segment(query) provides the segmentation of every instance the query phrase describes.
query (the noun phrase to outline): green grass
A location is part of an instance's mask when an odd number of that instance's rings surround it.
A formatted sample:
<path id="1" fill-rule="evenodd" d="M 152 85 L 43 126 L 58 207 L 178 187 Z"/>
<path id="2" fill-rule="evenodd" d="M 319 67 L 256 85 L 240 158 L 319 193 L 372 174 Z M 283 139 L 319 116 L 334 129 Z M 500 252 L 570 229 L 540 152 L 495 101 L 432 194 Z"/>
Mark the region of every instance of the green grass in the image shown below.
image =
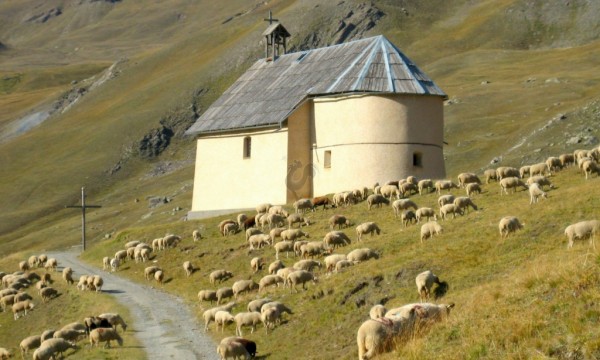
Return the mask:
<path id="1" fill-rule="evenodd" d="M 530 207 L 527 192 L 521 191 L 509 196 L 500 196 L 497 183 L 485 185 L 485 192 L 473 198 L 481 210 L 441 222 L 445 233 L 419 244 L 419 226 L 414 225 L 404 228 L 389 207 L 367 211 L 364 203 L 345 208 L 309 214 L 316 223 L 307 228 L 312 240 L 320 240 L 328 230 L 327 219 L 335 213 L 344 214 L 356 224 L 367 221 L 376 221 L 384 231 L 381 236 L 366 237 L 362 243 L 357 243 L 352 228 L 344 230 L 354 240 L 350 246 L 339 249 L 335 253 L 347 253 L 354 248 L 367 247 L 381 251 L 381 258 L 357 265 L 342 273 L 329 275 L 319 270 L 319 284 L 297 294 L 281 289 L 269 289 L 268 296 L 286 303 L 294 310 L 294 315 L 285 317 L 287 321 L 267 337 L 262 330 L 247 337 L 258 342 L 262 354 L 277 354 L 278 359 L 296 359 L 298 348 L 307 343 L 312 346 L 303 348 L 303 359 L 352 359 L 356 353 L 355 334 L 360 324 L 367 318 L 370 306 L 386 300 L 388 308 L 419 301 L 413 277 L 428 268 L 450 284 L 450 292 L 440 301 L 457 303 L 448 321 L 435 326 L 429 333 L 406 344 L 394 353 L 381 358 L 442 359 L 481 358 L 485 359 L 550 357 L 561 351 L 580 351 L 584 354 L 598 354 L 598 311 L 600 257 L 584 241 L 567 251 L 563 231 L 568 224 L 594 217 L 600 207 L 600 198 L 587 195 L 596 191 L 598 179 L 586 180 L 573 167 L 551 177 L 557 188 L 549 192 L 549 197 Z M 154 254 L 153 262 L 164 268 L 168 280 L 163 289 L 184 298 L 200 319 L 202 311 L 212 305 L 198 302 L 196 296 L 199 290 L 230 286 L 235 280 L 251 278 L 258 282 L 265 273 L 252 274 L 249 265 L 251 257 L 262 256 L 269 263 L 275 260 L 274 250 L 270 247 L 248 254 L 243 234 L 222 238 L 217 230 L 217 225 L 225 216 L 204 221 L 164 222 L 125 229 L 111 239 L 100 242 L 84 255 L 85 260 L 94 263 L 122 248 L 125 242 L 135 240 L 150 241 L 167 233 L 179 233 L 184 239 L 178 248 Z M 496 224 L 504 215 L 516 215 L 525 225 L 525 229 L 501 241 Z M 233 271 L 234 278 L 217 287 L 208 283 L 208 273 L 221 267 Z M 144 283 L 143 270 L 146 265 L 128 262 L 128 269 L 119 274 Z M 411 197 L 418 205 L 436 208 L 437 193 Z M 245 311 L 246 303 L 260 296 L 255 293 L 242 296 L 233 312 Z M 185 277 L 181 264 L 189 259 L 198 269 L 189 280 Z M 191 231 L 202 227 L 205 240 L 194 243 L 191 238 Z M 234 326 L 229 326 L 223 335 L 209 332 L 216 339 L 234 335 Z M 364 281 L 368 284 L 353 295 L 351 290 Z M 288 267 L 298 259 L 282 257 Z"/>

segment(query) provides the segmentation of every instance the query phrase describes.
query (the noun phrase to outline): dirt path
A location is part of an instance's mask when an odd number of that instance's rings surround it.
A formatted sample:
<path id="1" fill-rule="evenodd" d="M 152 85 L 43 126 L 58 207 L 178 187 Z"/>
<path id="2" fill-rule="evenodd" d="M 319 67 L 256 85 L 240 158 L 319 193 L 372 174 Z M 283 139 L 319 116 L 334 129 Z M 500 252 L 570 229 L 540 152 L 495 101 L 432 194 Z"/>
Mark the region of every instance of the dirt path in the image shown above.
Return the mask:
<path id="1" fill-rule="evenodd" d="M 76 252 L 58 252 L 49 254 L 47 256 L 57 258 L 59 265 L 72 267 L 76 274 L 102 274 L 105 286 L 101 289 L 113 295 L 116 300 L 130 309 L 137 336 L 143 345 L 150 359 L 175 359 L 179 360 L 210 359 L 218 359 L 216 352 L 216 344 L 204 334 L 202 325 L 197 323 L 194 316 L 181 299 L 153 288 L 139 284 L 93 267 L 86 264 L 79 260 Z"/>

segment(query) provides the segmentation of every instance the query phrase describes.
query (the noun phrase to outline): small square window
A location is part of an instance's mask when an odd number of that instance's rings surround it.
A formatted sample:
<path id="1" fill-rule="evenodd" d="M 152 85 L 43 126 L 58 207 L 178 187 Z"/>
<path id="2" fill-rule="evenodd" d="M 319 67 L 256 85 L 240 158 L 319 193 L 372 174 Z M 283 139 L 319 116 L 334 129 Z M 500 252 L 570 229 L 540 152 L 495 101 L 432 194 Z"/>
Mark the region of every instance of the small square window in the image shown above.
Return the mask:
<path id="1" fill-rule="evenodd" d="M 324 152 L 324 168 L 331 168 L 331 151 L 329 150 Z"/>
<path id="2" fill-rule="evenodd" d="M 251 156 L 251 139 L 250 137 L 246 137 L 244 138 L 243 147 L 243 158 L 246 159 L 250 158 Z"/>

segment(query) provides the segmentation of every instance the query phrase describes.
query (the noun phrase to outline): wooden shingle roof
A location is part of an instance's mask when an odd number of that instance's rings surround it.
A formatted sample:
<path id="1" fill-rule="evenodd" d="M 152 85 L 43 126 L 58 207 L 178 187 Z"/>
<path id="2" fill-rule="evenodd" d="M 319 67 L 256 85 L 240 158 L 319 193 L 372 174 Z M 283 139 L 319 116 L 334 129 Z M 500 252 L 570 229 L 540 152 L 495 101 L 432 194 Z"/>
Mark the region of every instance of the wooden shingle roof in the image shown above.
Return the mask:
<path id="1" fill-rule="evenodd" d="M 237 130 L 246 128 L 282 125 L 288 116 L 309 97 L 338 94 L 365 93 L 388 93 L 430 95 L 448 98 L 445 93 L 408 58 L 383 36 L 377 36 L 338 45 L 282 55 L 275 60 L 263 59 L 257 61 L 199 117 L 186 133 L 190 135 Z"/>

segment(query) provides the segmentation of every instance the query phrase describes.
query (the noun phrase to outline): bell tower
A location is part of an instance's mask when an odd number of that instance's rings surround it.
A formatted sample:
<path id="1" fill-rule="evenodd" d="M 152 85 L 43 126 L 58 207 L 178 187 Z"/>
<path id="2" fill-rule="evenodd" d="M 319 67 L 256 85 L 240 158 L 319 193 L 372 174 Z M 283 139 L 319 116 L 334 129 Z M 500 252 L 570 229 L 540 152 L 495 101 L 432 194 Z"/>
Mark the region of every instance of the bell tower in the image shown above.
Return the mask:
<path id="1" fill-rule="evenodd" d="M 269 21 L 269 25 L 267 29 L 262 34 L 265 38 L 265 58 L 269 58 L 271 55 L 274 61 L 280 54 L 285 54 L 287 49 L 286 40 L 288 38 L 292 35 L 278 22 L 278 19 L 273 19 L 271 10 L 269 12 L 269 18 L 263 20 Z M 280 52 L 280 46 L 284 47 L 283 48 L 283 53 Z"/>

